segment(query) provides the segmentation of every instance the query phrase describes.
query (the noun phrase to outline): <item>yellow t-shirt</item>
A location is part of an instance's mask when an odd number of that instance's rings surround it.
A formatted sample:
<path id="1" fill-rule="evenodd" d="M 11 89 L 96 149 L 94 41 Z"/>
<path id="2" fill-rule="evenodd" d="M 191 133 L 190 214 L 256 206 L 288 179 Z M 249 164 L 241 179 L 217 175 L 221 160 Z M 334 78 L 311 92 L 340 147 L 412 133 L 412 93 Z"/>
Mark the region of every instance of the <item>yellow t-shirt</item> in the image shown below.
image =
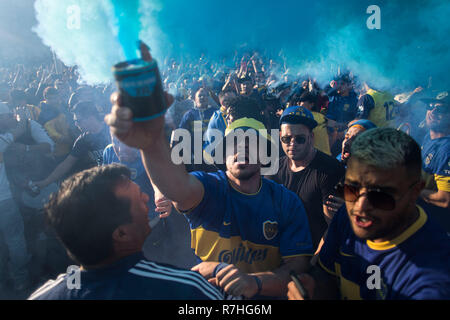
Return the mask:
<path id="1" fill-rule="evenodd" d="M 331 155 L 331 151 L 330 149 L 328 131 L 327 133 L 326 119 L 324 115 L 320 113 L 316 112 L 312 112 L 314 119 L 318 124 L 316 128 L 313 129 L 314 137 L 314 142 L 315 140 L 314 147 L 317 149 L 328 155 Z"/>
<path id="2" fill-rule="evenodd" d="M 374 99 L 375 107 L 371 111 L 368 118 L 372 122 L 379 127 L 383 127 L 388 126 L 391 121 L 395 116 L 394 103 L 394 96 L 388 92 L 384 91 L 378 91 L 370 89 L 366 92 Z"/>

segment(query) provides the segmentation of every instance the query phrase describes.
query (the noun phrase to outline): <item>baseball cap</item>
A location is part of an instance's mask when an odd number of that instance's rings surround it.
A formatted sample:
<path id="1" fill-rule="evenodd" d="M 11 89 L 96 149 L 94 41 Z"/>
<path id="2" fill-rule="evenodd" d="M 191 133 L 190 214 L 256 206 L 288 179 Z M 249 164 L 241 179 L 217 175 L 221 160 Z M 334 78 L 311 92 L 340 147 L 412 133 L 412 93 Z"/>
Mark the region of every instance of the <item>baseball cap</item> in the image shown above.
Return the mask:
<path id="1" fill-rule="evenodd" d="M 426 98 L 419 100 L 427 104 L 440 103 L 447 106 L 450 106 L 450 100 L 449 91 L 443 91 L 445 92 L 441 92 L 434 98 Z"/>
<path id="2" fill-rule="evenodd" d="M 309 110 L 302 106 L 293 106 L 285 109 L 280 118 L 280 127 L 283 123 L 292 124 L 302 124 L 308 126 L 312 130 L 317 126 L 317 122 L 314 120 L 314 116 Z"/>
<path id="3" fill-rule="evenodd" d="M 365 130 L 367 130 L 378 127 L 371 121 L 366 119 L 360 119 L 362 120 L 358 120 L 350 124 L 349 123 L 348 129 L 352 128 L 350 127 L 358 126 L 364 129 Z"/>

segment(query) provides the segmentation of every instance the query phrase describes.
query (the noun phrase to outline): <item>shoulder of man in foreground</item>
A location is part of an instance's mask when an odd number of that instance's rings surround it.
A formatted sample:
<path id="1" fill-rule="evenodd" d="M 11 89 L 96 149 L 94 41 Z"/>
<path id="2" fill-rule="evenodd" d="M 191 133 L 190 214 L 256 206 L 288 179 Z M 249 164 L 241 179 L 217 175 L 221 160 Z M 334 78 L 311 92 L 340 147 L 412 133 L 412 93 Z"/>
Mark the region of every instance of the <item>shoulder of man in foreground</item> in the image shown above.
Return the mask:
<path id="1" fill-rule="evenodd" d="M 147 299 L 158 300 L 220 300 L 225 299 L 223 294 L 217 289 L 207 282 L 199 273 L 178 268 L 170 265 L 157 263 L 146 259 L 140 259 L 133 265 L 119 274 L 115 273 L 114 275 L 97 274 L 96 279 L 92 280 L 92 275 L 86 284 L 83 280 L 83 274 L 80 279 L 80 289 L 73 288 L 73 279 L 67 274 L 60 274 L 56 280 L 50 280 L 29 296 L 28 300 L 78 300 L 82 299 L 93 300 L 112 300 L 116 299 L 129 300 L 143 300 Z"/>

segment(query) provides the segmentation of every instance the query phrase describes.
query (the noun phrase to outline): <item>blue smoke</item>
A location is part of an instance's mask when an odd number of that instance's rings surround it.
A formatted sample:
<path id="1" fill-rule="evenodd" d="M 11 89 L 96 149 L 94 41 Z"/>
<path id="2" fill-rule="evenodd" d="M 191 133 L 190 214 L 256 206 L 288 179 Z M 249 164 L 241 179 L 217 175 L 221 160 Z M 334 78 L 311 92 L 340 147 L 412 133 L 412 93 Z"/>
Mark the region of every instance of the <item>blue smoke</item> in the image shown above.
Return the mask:
<path id="1" fill-rule="evenodd" d="M 283 1 L 263 0 L 258 1 L 242 0 L 217 1 L 195 0 L 135 0 L 131 1 L 109 0 L 36 0 L 35 6 L 38 24 L 34 29 L 47 45 L 51 47 L 63 62 L 70 65 L 77 64 L 85 81 L 91 83 L 111 81 L 111 65 L 135 56 L 134 44 L 137 36 L 152 47 L 152 53 L 161 63 L 168 55 L 182 60 L 190 57 L 197 58 L 202 54 L 211 61 L 232 60 L 236 52 L 254 49 L 277 59 L 285 59 L 292 75 L 307 73 L 322 82 L 328 81 L 338 70 L 348 68 L 361 80 L 376 88 L 392 87 L 410 89 L 418 85 L 426 86 L 430 76 L 434 85 L 446 89 L 450 87 L 448 72 L 450 68 L 449 42 L 450 26 L 450 2 L 443 0 L 377 1 L 369 0 L 333 1 L 287 0 Z M 76 3 L 81 8 L 81 28 L 77 30 L 67 30 L 67 7 Z M 366 13 L 367 6 L 377 4 L 381 10 L 381 30 L 369 30 L 365 24 L 370 15 Z"/>
<path id="2" fill-rule="evenodd" d="M 139 35 L 141 28 L 139 10 L 139 0 L 110 0 L 114 9 L 114 14 L 117 20 L 116 22 L 118 29 L 117 37 L 124 52 L 126 60 L 136 59 L 138 57 L 137 52 L 136 44 L 139 39 Z"/>

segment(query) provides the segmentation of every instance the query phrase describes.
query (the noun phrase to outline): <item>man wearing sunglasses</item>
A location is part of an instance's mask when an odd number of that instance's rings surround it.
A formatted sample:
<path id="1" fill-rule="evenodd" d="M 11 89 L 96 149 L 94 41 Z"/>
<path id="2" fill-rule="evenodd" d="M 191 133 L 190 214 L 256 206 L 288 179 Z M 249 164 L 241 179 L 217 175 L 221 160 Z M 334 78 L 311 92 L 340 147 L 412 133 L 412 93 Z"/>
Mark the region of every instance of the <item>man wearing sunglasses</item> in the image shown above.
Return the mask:
<path id="1" fill-rule="evenodd" d="M 427 111 L 425 120 L 426 125 L 429 130 L 422 143 L 422 153 L 423 169 L 426 175 L 426 185 L 421 194 L 422 199 L 429 205 L 433 206 L 433 212 L 445 219 L 446 217 L 446 226 L 450 231 L 449 215 L 448 211 L 450 204 L 450 97 L 447 91 L 439 94 L 433 99 L 422 99 L 422 102 L 426 103 L 426 107 Z M 445 209 L 445 213 L 441 208 Z"/>
<path id="2" fill-rule="evenodd" d="M 300 275 L 300 280 L 313 298 L 372 299 L 450 299 L 450 244 L 448 234 L 421 208 L 415 204 L 423 187 L 421 176 L 421 155 L 419 146 L 407 133 L 389 128 L 376 128 L 365 132 L 358 136 L 353 143 L 344 183 L 340 186 L 346 204 L 334 217 L 319 255 L 319 265 L 314 266 L 308 274 Z M 291 282 L 288 295 L 292 299 L 304 298 Z"/>
<path id="3" fill-rule="evenodd" d="M 280 117 L 280 139 L 285 156 L 280 158 L 280 166 L 277 175 L 271 177 L 271 179 L 283 185 L 298 195 L 305 207 L 308 217 L 314 250 L 318 247 L 319 243 L 327 228 L 332 216 L 325 204 L 328 199 L 328 196 L 334 192 L 334 187 L 343 177 L 345 172 L 343 166 L 334 158 L 318 150 L 314 146 L 315 139 L 313 131 L 317 124 L 312 113 L 305 106 L 293 106 L 286 109 Z"/>

